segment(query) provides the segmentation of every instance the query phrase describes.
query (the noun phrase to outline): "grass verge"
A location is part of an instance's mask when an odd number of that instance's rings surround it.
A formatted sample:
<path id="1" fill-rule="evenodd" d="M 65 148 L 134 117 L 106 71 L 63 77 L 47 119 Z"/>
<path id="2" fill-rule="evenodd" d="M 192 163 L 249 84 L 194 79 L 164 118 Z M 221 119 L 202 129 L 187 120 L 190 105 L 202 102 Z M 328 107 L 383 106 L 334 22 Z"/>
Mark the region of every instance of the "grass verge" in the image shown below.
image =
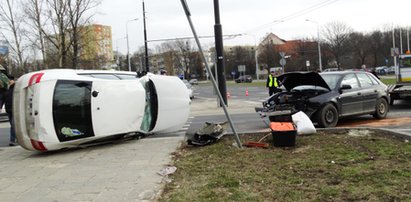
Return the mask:
<path id="1" fill-rule="evenodd" d="M 167 184 L 160 200 L 165 201 L 396 201 L 409 200 L 411 195 L 411 169 L 411 144 L 406 141 L 379 134 L 354 132 L 347 134 L 327 134 L 322 132 L 309 136 L 298 136 L 296 146 L 291 148 L 278 148 L 272 146 L 268 149 L 250 148 L 238 149 L 232 145 L 235 141 L 229 136 L 215 144 L 203 147 L 192 147 L 184 146 L 176 152 L 174 165 L 178 168 L 172 177 L 172 182 Z M 241 136 L 242 142 L 259 139 L 263 135 L 254 135 L 252 136 Z M 272 139 L 270 135 L 264 142 L 271 143 Z"/>

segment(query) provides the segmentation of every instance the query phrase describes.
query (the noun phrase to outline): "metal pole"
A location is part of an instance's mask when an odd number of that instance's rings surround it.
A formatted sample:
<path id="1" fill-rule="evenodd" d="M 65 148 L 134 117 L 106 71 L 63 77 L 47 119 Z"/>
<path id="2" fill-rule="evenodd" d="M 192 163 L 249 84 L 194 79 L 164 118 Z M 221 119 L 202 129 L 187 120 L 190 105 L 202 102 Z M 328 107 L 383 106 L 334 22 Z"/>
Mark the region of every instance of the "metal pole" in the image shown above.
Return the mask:
<path id="1" fill-rule="evenodd" d="M 395 44 L 395 31 L 393 28 L 392 32 L 393 46 L 393 51 L 394 63 L 394 67 L 398 66 L 397 65 L 396 56 L 395 57 L 396 52 L 395 54 L 395 47 L 396 49 Z"/>
<path id="2" fill-rule="evenodd" d="M 320 31 L 319 24 L 317 21 L 317 31 L 318 49 L 319 63 L 319 67 L 321 73 L 322 71 L 322 63 L 321 52 L 321 48 L 320 35 Z"/>
<path id="3" fill-rule="evenodd" d="M 409 32 L 409 28 L 407 28 L 407 51 L 410 51 L 410 45 Z"/>
<path id="4" fill-rule="evenodd" d="M 259 80 L 259 72 L 258 57 L 258 50 L 256 45 L 255 51 L 255 55 L 256 69 L 256 79 Z"/>
<path id="5" fill-rule="evenodd" d="M 127 56 L 128 66 L 128 70 L 131 71 L 131 64 L 130 59 L 129 48 L 129 44 L 128 29 L 128 22 L 130 21 L 127 21 L 126 24 L 126 33 L 127 49 Z"/>
<path id="6" fill-rule="evenodd" d="M 403 50 L 402 37 L 402 30 L 400 27 L 400 54 L 403 54 Z"/>
<path id="7" fill-rule="evenodd" d="M 226 87 L 225 73 L 224 62 L 223 39 L 222 36 L 222 27 L 220 23 L 219 1 L 218 0 L 214 0 L 214 7 L 215 23 L 214 28 L 215 38 L 215 42 L 217 66 L 218 84 L 220 93 L 222 98 L 223 98 L 220 102 L 220 106 L 223 106 L 223 102 L 227 106 Z"/>
<path id="8" fill-rule="evenodd" d="M 131 71 L 131 64 L 129 50 L 129 44 L 128 29 L 128 24 L 129 22 L 138 20 L 138 18 L 136 18 L 134 19 L 128 20 L 126 23 L 126 32 L 127 48 L 127 54 L 128 66 L 128 70 Z"/>
<path id="9" fill-rule="evenodd" d="M 216 82 L 216 81 L 211 71 L 207 61 L 205 57 L 197 34 L 193 24 L 191 20 L 191 15 L 187 4 L 185 0 L 181 0 L 182 5 L 185 11 L 186 16 L 192 31 L 199 50 L 201 58 L 205 62 L 205 66 L 207 71 L 211 78 L 212 83 L 215 91 L 219 92 Z M 233 123 L 227 109 L 227 107 L 224 103 L 223 106 L 222 106 L 228 121 L 235 137 L 236 142 L 239 148 L 243 148 L 240 140 Z M 224 99 L 221 97 L 221 93 L 216 93 L 220 100 Z"/>
<path id="10" fill-rule="evenodd" d="M 322 71 L 322 65 L 321 50 L 320 35 L 320 29 L 319 22 L 308 19 L 306 19 L 306 21 L 314 23 L 317 25 L 317 39 L 318 43 L 317 41 L 318 47 L 318 54 L 319 62 L 318 60 L 319 64 L 319 70 Z"/>
<path id="11" fill-rule="evenodd" d="M 144 0 L 142 1 L 143 11 L 143 16 L 144 32 L 144 37 L 145 53 L 145 60 L 146 72 L 149 72 L 149 61 L 148 54 L 147 39 L 146 22 L 145 11 L 145 7 Z"/>

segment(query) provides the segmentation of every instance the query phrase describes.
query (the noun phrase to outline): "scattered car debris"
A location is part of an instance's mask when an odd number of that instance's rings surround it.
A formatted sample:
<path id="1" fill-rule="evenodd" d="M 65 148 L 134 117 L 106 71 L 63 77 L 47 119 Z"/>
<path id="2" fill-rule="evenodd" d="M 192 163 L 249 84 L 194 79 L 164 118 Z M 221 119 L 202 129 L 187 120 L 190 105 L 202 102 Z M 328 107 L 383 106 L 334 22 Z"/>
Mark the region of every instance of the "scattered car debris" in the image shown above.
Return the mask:
<path id="1" fill-rule="evenodd" d="M 370 136 L 371 132 L 372 131 L 366 130 L 349 130 L 348 135 L 348 136 L 357 137 L 361 137 Z"/>
<path id="2" fill-rule="evenodd" d="M 188 145 L 200 146 L 204 146 L 213 143 L 217 141 L 227 133 L 226 131 L 227 125 L 228 122 L 216 123 L 214 123 L 206 122 L 193 136 L 187 140 Z"/>
<path id="3" fill-rule="evenodd" d="M 169 166 L 165 168 L 158 172 L 157 173 L 162 176 L 164 177 L 174 173 L 177 169 L 175 166 Z"/>
<path id="4" fill-rule="evenodd" d="M 249 141 L 243 144 L 243 146 L 250 147 L 266 148 L 270 147 L 269 146 L 269 144 L 267 143 L 262 143 L 263 140 L 267 137 L 271 135 L 271 133 L 268 134 L 264 136 L 258 141 L 257 142 L 253 141 Z"/>

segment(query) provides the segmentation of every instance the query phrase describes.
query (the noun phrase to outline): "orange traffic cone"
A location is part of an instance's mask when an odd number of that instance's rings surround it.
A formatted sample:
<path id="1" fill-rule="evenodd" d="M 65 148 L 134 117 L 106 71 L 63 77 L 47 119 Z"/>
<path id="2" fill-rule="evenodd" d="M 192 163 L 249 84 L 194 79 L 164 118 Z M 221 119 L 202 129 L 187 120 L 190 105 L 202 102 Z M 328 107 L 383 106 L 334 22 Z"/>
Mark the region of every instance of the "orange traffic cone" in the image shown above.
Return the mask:
<path id="1" fill-rule="evenodd" d="M 246 88 L 245 96 L 249 96 L 248 88 Z"/>
<path id="2" fill-rule="evenodd" d="M 230 92 L 228 90 L 227 94 L 227 98 L 230 98 Z"/>

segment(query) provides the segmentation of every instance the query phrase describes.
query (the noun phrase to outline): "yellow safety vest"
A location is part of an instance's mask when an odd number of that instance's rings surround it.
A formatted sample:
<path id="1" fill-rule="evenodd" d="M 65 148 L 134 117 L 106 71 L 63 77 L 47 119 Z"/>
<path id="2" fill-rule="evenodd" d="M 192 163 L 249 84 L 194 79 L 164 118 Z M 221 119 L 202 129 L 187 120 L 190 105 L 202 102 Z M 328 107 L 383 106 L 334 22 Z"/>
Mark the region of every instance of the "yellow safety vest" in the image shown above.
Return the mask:
<path id="1" fill-rule="evenodd" d="M 269 75 L 269 80 L 270 78 L 269 83 L 269 87 L 274 87 L 272 86 L 277 87 L 278 87 L 278 85 L 277 78 L 272 76 L 273 75 Z"/>

